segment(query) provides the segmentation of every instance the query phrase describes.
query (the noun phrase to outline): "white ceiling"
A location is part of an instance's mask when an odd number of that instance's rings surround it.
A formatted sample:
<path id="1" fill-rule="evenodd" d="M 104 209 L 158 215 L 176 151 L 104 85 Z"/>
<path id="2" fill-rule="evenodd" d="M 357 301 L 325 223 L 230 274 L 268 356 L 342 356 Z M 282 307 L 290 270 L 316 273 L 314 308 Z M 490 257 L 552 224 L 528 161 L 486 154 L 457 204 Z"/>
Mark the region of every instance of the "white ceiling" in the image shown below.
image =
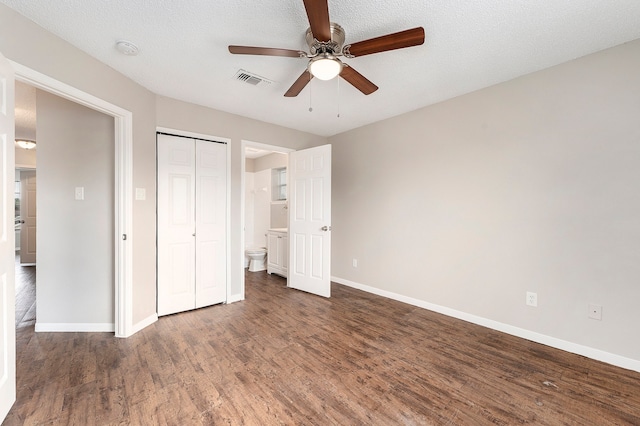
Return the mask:
<path id="1" fill-rule="evenodd" d="M 297 98 L 284 98 L 284 93 L 306 67 L 306 60 L 296 58 L 232 55 L 226 50 L 229 44 L 274 47 L 305 50 L 304 33 L 308 24 L 302 0 L 265 0 L 250 2 L 223 0 L 165 0 L 143 1 L 119 0 L 0 0 L 23 15 L 158 94 L 320 135 L 328 136 L 451 98 L 632 40 L 640 38 L 640 1 L 636 0 L 343 0 L 328 0 L 331 20 L 343 26 L 346 32 L 346 43 L 350 43 L 418 26 L 425 27 L 426 40 L 424 45 L 345 61 L 381 88 L 373 94 L 365 96 L 339 78 L 325 83 L 314 79 Z M 268 87 L 256 87 L 233 79 L 240 68 L 274 81 Z M 116 52 L 115 41 L 125 39 L 138 45 L 141 53 L 134 58 Z"/>
<path id="2" fill-rule="evenodd" d="M 36 89 L 33 87 L 23 83 L 17 82 L 15 84 L 15 139 L 21 139 L 36 140 Z"/>

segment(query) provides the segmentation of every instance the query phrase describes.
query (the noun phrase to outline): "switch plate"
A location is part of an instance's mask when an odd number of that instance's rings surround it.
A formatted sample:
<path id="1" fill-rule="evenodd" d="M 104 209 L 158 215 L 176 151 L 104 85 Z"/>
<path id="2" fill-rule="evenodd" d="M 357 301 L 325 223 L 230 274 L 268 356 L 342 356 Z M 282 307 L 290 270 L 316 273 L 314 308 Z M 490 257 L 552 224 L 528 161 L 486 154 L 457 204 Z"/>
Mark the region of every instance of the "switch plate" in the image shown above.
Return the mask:
<path id="1" fill-rule="evenodd" d="M 138 200 L 146 200 L 146 189 L 144 188 L 135 188 L 135 199 Z"/>
<path id="2" fill-rule="evenodd" d="M 75 200 L 84 200 L 84 187 L 75 187 Z"/>
<path id="3" fill-rule="evenodd" d="M 601 320 L 602 320 L 602 305 L 590 304 L 588 306 L 589 311 L 588 316 L 590 319 Z"/>
<path id="4" fill-rule="evenodd" d="M 537 293 L 531 292 L 526 292 L 526 305 L 534 307 L 537 307 Z"/>
<path id="5" fill-rule="evenodd" d="M 352 261 L 352 266 L 353 268 L 357 268 L 358 266 L 358 259 L 355 259 L 355 257 Z"/>

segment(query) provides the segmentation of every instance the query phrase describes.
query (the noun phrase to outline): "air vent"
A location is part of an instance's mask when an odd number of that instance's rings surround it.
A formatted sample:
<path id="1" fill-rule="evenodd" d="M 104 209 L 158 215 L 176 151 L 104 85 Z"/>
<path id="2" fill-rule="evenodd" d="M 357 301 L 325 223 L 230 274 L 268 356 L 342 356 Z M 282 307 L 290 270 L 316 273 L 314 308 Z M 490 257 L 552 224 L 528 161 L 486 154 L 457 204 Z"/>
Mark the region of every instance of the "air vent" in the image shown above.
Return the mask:
<path id="1" fill-rule="evenodd" d="M 235 79 L 242 82 L 255 86 L 261 87 L 262 86 L 269 86 L 274 82 L 250 72 L 241 69 L 235 74 Z"/>

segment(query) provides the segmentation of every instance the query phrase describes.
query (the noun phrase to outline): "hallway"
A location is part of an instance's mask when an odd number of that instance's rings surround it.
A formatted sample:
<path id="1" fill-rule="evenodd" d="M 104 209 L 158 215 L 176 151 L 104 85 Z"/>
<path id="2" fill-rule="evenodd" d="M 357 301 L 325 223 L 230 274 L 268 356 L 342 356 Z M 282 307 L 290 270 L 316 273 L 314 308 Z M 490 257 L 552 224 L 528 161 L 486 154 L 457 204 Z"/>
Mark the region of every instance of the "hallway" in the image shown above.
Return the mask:
<path id="1" fill-rule="evenodd" d="M 16 319 L 16 328 L 20 329 L 24 327 L 34 326 L 36 319 L 36 266 L 21 266 L 19 254 L 16 253 L 15 281 L 16 287 L 16 305 L 15 309 Z"/>

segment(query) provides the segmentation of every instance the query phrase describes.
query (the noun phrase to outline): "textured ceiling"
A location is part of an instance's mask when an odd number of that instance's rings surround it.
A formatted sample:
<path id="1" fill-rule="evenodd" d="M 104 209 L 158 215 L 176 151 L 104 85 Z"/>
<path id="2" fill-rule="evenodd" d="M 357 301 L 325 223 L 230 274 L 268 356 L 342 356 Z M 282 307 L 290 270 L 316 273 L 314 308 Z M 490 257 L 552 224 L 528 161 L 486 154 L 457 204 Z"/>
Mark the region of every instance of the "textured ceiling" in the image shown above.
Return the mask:
<path id="1" fill-rule="evenodd" d="M 15 86 L 15 139 L 21 139 L 36 140 L 36 89 L 33 87 L 16 81 Z"/>
<path id="2" fill-rule="evenodd" d="M 328 0 L 331 20 L 343 26 L 349 43 L 418 26 L 425 27 L 426 42 L 421 46 L 345 60 L 381 88 L 367 97 L 340 79 L 324 82 L 314 79 L 297 98 L 284 98 L 284 93 L 306 67 L 306 60 L 296 58 L 232 55 L 226 50 L 229 44 L 305 49 L 304 33 L 308 25 L 302 0 L 265 0 L 250 2 L 222 0 L 165 0 L 143 1 L 119 0 L 0 0 L 40 25 L 158 94 L 325 136 L 331 135 L 454 97 L 635 39 L 640 38 L 640 0 L 468 0 L 446 1 L 424 0 Z M 274 81 L 271 85 L 259 88 L 233 79 L 240 68 Z M 124 56 L 115 50 L 115 41 L 125 39 L 138 45 L 141 53 L 135 57 Z"/>

